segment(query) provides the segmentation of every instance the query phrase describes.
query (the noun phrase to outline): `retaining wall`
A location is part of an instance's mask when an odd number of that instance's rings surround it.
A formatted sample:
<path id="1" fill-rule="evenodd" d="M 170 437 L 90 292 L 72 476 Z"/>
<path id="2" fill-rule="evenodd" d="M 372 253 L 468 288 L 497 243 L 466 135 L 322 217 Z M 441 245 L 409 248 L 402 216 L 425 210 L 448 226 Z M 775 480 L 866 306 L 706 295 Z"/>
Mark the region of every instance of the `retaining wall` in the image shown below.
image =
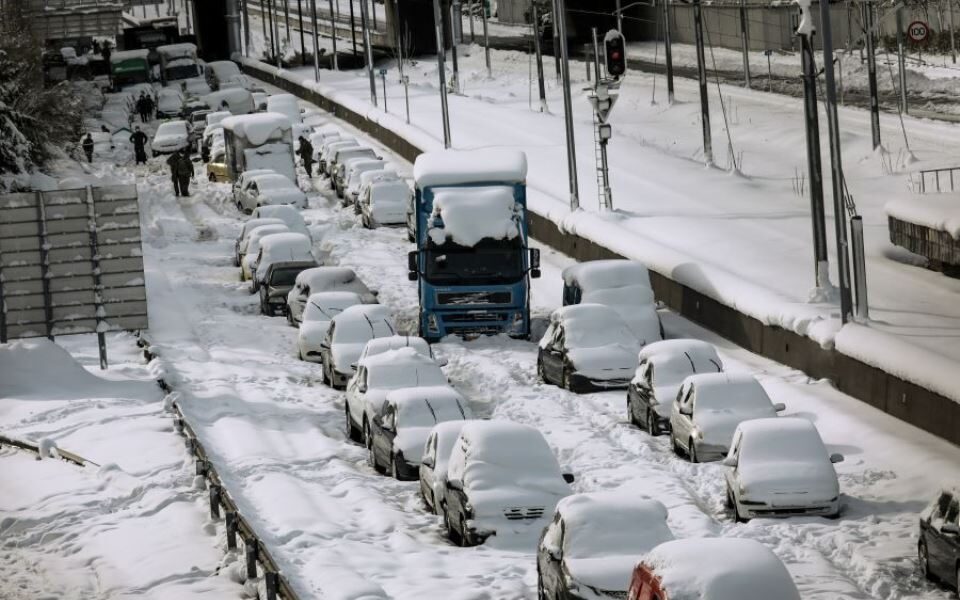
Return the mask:
<path id="1" fill-rule="evenodd" d="M 841 391 L 906 422 L 956 444 L 960 444 L 960 404 L 937 393 L 831 349 L 825 349 L 811 339 L 782 328 L 766 324 L 659 273 L 650 271 L 656 297 L 675 312 L 750 351 L 801 371 L 815 379 L 829 379 Z M 241 66 L 250 75 L 309 101 L 371 136 L 411 163 L 423 151 L 394 132 L 337 103 L 320 93 L 248 64 Z M 530 232 L 535 239 L 579 261 L 624 257 L 588 239 L 560 230 L 554 221 L 530 211 Z"/>

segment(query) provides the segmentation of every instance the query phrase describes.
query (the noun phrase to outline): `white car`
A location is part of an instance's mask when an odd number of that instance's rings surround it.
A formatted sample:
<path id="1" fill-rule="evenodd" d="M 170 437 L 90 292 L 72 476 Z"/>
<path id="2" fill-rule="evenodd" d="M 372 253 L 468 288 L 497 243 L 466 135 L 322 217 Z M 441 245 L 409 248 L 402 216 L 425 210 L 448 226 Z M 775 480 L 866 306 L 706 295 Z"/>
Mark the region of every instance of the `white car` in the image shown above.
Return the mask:
<path id="1" fill-rule="evenodd" d="M 299 124 L 302 122 L 302 114 L 296 96 L 286 93 L 270 95 L 267 100 L 267 112 L 276 113 L 284 115 L 289 119 L 292 125 Z"/>
<path id="2" fill-rule="evenodd" d="M 267 103 L 269 98 L 269 94 L 262 92 L 252 92 L 252 96 L 254 103 L 256 112 L 267 112 Z"/>
<path id="3" fill-rule="evenodd" d="M 183 111 L 184 98 L 182 94 L 178 89 L 169 87 L 160 89 L 157 93 L 156 104 L 156 118 L 163 119 L 179 117 Z"/>
<path id="4" fill-rule="evenodd" d="M 350 291 L 358 294 L 364 304 L 371 304 L 376 303 L 376 293 L 370 290 L 351 268 L 337 266 L 324 266 L 304 271 L 299 274 L 292 289 L 288 295 L 287 303 L 288 309 L 288 320 L 293 326 L 300 322 L 307 300 L 312 294 L 324 291 Z"/>
<path id="5" fill-rule="evenodd" d="M 410 481 L 417 480 L 426 442 L 433 427 L 439 423 L 454 421 L 464 421 L 472 418 L 472 414 L 464 398 L 450 386 L 417 386 L 392 390 L 388 392 L 380 409 L 372 419 L 369 444 L 371 462 L 375 470 L 386 471 L 397 480 Z"/>
<path id="6" fill-rule="evenodd" d="M 212 90 L 206 81 L 202 78 L 193 78 L 181 81 L 181 86 L 186 97 L 199 97 L 209 94 Z"/>
<path id="7" fill-rule="evenodd" d="M 340 137 L 339 133 L 329 133 L 315 132 L 310 134 L 309 140 L 313 149 L 313 160 L 317 163 L 323 144 L 327 141 L 331 141 Z"/>
<path id="8" fill-rule="evenodd" d="M 186 121 L 179 120 L 161 123 L 158 127 L 151 143 L 151 147 L 154 157 L 164 154 L 170 154 L 188 148 L 189 144 L 189 130 Z"/>
<path id="9" fill-rule="evenodd" d="M 363 303 L 359 295 L 353 292 L 343 291 L 329 291 L 311 294 L 302 313 L 302 319 L 298 333 L 298 356 L 301 360 L 318 363 L 322 362 L 321 345 L 333 318 L 348 307 Z"/>
<path id="10" fill-rule="evenodd" d="M 637 355 L 642 345 L 616 311 L 606 306 L 598 304 L 579 304 L 558 308 L 551 314 L 549 326 L 539 344 L 537 367 L 540 379 L 578 393 L 600 389 L 626 388 L 635 368 Z"/>
<path id="11" fill-rule="evenodd" d="M 345 389 L 355 372 L 355 365 L 367 342 L 376 338 L 396 335 L 396 327 L 388 308 L 378 304 L 363 304 L 349 307 L 334 317 L 321 346 L 321 360 L 323 364 L 323 382 L 335 389 Z"/>
<path id="12" fill-rule="evenodd" d="M 363 361 L 368 358 L 387 352 L 404 348 L 411 348 L 422 356 L 432 359 L 442 366 L 446 365 L 440 361 L 436 361 L 432 348 L 423 338 L 414 336 L 400 335 L 391 336 L 373 339 L 366 344 L 359 358 L 358 363 Z"/>
<path id="13" fill-rule="evenodd" d="M 261 239 L 259 251 L 255 263 L 257 268 L 253 272 L 253 291 L 257 291 L 265 280 L 269 266 L 274 263 L 289 262 L 312 263 L 316 266 L 316 259 L 312 249 L 312 240 L 304 234 L 291 232 L 285 232 L 267 236 Z"/>
<path id="14" fill-rule="evenodd" d="M 346 168 L 349 161 L 358 159 L 375 160 L 379 158 L 372 149 L 364 147 L 357 146 L 353 147 L 348 147 L 335 150 L 328 166 L 328 172 L 332 180 L 333 187 L 338 197 L 344 200 L 343 205 L 347 205 L 344 195 L 345 186 Z"/>
<path id="15" fill-rule="evenodd" d="M 751 374 L 705 373 L 688 376 L 683 382 L 673 404 L 670 418 L 672 446 L 677 453 L 687 455 L 692 462 L 703 462 L 720 459 L 727 455 L 737 425 L 747 420 L 774 417 L 785 408 L 783 404 L 774 404 L 760 383 Z"/>
<path id="16" fill-rule="evenodd" d="M 355 372 L 347 385 L 346 404 L 346 420 L 350 438 L 356 441 L 363 441 L 369 449 L 371 443 L 370 432 L 371 420 L 380 410 L 386 395 L 390 390 L 411 387 L 448 385 L 447 379 L 440 367 L 432 358 L 421 354 L 410 347 L 386 352 L 359 360 L 360 353 L 354 356 Z"/>
<path id="17" fill-rule="evenodd" d="M 256 267 L 256 261 L 259 254 L 261 244 L 263 239 L 270 235 L 288 233 L 289 229 L 283 224 L 275 224 L 273 225 L 265 225 L 254 229 L 247 235 L 245 244 L 241 242 L 240 254 L 241 272 L 241 281 L 252 280 Z"/>
<path id="18" fill-rule="evenodd" d="M 833 465 L 844 460 L 843 455 L 828 452 L 815 426 L 805 418 L 792 417 L 788 418 L 758 419 L 744 422 L 737 428 L 729 454 L 721 463 L 729 468 L 726 473 L 728 507 L 733 509 L 736 520 L 745 520 L 761 517 L 784 517 L 798 515 L 819 515 L 836 518 L 840 511 L 838 478 Z"/>
<path id="19" fill-rule="evenodd" d="M 253 177 L 266 174 L 275 174 L 276 172 L 270 169 L 253 169 L 242 172 L 233 184 L 232 192 L 234 204 L 241 210 L 240 197 L 241 191 L 248 185 Z"/>
<path id="20" fill-rule="evenodd" d="M 449 457 L 462 428 L 468 421 L 448 421 L 436 424 L 430 432 L 425 444 L 419 470 L 420 495 L 427 509 L 436 514 L 441 514 L 441 504 L 438 499 L 442 500 L 446 484 L 447 469 Z"/>
<path id="21" fill-rule="evenodd" d="M 267 173 L 250 177 L 245 184 L 239 191 L 238 198 L 238 206 L 244 213 L 251 214 L 257 207 L 269 205 L 290 205 L 299 208 L 306 208 L 307 203 L 305 194 L 292 182 L 284 176 L 276 173 Z"/>
<path id="22" fill-rule="evenodd" d="M 564 282 L 563 305 L 590 303 L 603 304 L 616 310 L 644 345 L 663 339 L 662 329 L 656 310 L 654 296 L 648 269 L 638 262 L 623 259 L 589 261 L 572 265 L 564 269 L 562 275 Z"/>
<path id="23" fill-rule="evenodd" d="M 404 181 L 397 179 L 376 180 L 376 179 L 363 186 L 358 198 L 358 205 L 360 209 L 362 222 L 365 227 L 372 228 L 381 225 L 401 225 L 405 223 L 407 206 L 413 193 Z"/>
<path id="24" fill-rule="evenodd" d="M 660 501 L 638 497 L 633 493 L 616 490 L 571 495 L 559 501 L 552 521 L 544 530 L 538 546 L 537 563 L 539 598 L 567 597 L 567 591 L 573 591 L 578 597 L 601 598 L 626 598 L 631 576 L 638 559 L 660 544 L 675 539 L 667 523 L 668 511 Z"/>
<path id="25" fill-rule="evenodd" d="M 451 453 L 447 469 L 447 480 L 442 501 L 443 515 L 448 537 L 457 544 L 464 546 L 479 544 L 492 534 L 502 538 L 517 535 L 534 539 L 539 535 L 561 499 L 570 494 L 569 483 L 573 482 L 572 474 L 563 474 L 555 456 L 541 433 L 530 426 L 508 421 L 472 421 L 464 425 Z"/>
<path id="26" fill-rule="evenodd" d="M 382 160 L 362 156 L 360 157 L 347 159 L 339 163 L 337 170 L 334 176 L 335 183 L 338 187 L 341 196 L 345 201 L 349 205 L 354 203 L 356 192 L 359 192 L 360 174 L 369 171 L 382 171 L 386 163 Z M 354 195 L 350 195 L 350 187 L 353 186 Z"/>
<path id="27" fill-rule="evenodd" d="M 627 410 L 629 422 L 646 429 L 649 434 L 655 436 L 670 430 L 670 417 L 674 401 L 682 383 L 689 375 L 723 372 L 723 364 L 715 348 L 707 342 L 691 339 L 673 339 L 655 342 L 644 347 L 638 355 L 639 365 L 628 388 L 627 399 Z"/>
<path id="28" fill-rule="evenodd" d="M 282 225 L 286 224 L 282 220 L 273 218 L 252 218 L 244 223 L 238 236 L 235 243 L 234 266 L 241 267 L 241 261 L 243 256 L 246 252 L 246 241 L 251 232 L 259 227 L 267 225 Z"/>
<path id="29" fill-rule="evenodd" d="M 329 176 L 328 166 L 333 154 L 340 148 L 353 147 L 359 147 L 359 142 L 355 139 L 343 136 L 336 138 L 332 138 L 325 140 L 319 151 L 318 160 L 318 168 L 322 174 Z"/>
<path id="30" fill-rule="evenodd" d="M 274 218 L 279 219 L 285 223 L 293 232 L 301 233 L 312 237 L 304 219 L 299 210 L 292 206 L 283 204 L 285 205 L 267 205 L 256 208 L 251 215 L 252 218 Z"/>

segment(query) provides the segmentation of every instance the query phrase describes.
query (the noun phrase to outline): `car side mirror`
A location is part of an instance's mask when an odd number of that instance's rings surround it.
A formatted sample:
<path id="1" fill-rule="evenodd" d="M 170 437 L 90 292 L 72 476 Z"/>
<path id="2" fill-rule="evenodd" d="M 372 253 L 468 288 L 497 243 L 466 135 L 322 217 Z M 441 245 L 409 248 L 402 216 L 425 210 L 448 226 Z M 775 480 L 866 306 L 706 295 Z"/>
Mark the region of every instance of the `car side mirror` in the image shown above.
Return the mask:
<path id="1" fill-rule="evenodd" d="M 941 533 L 955 536 L 960 534 L 960 525 L 953 523 L 944 523 L 940 529 Z"/>
<path id="2" fill-rule="evenodd" d="M 362 393 L 366 393 L 368 388 L 365 382 L 361 382 L 363 383 L 358 384 L 357 388 L 358 392 Z"/>
<path id="3" fill-rule="evenodd" d="M 728 467 L 735 468 L 737 465 L 737 460 L 735 457 L 727 456 L 721 460 L 721 465 Z"/>
<path id="4" fill-rule="evenodd" d="M 446 488 L 452 490 L 463 490 L 462 482 L 458 480 L 450 480 L 448 479 L 446 483 Z"/>
<path id="5" fill-rule="evenodd" d="M 786 408 L 785 404 L 783 403 L 777 403 L 773 405 L 774 410 L 777 412 L 783 412 Z"/>
<path id="6" fill-rule="evenodd" d="M 418 256 L 418 251 L 412 251 L 408 253 L 408 279 L 412 281 L 416 281 L 419 273 Z"/>
<path id="7" fill-rule="evenodd" d="M 541 270 L 538 268 L 533 268 L 535 269 L 531 269 L 530 276 L 532 278 L 540 278 L 541 276 Z"/>
<path id="8" fill-rule="evenodd" d="M 845 460 L 843 455 L 838 453 L 834 453 L 830 455 L 830 459 L 831 463 L 835 464 L 843 462 Z"/>
<path id="9" fill-rule="evenodd" d="M 563 473 L 562 476 L 564 480 L 567 484 L 571 484 L 575 482 L 575 475 L 572 473 Z"/>
<path id="10" fill-rule="evenodd" d="M 436 465 L 433 458 L 428 457 L 424 457 L 421 462 L 421 464 L 427 467 L 432 468 Z"/>

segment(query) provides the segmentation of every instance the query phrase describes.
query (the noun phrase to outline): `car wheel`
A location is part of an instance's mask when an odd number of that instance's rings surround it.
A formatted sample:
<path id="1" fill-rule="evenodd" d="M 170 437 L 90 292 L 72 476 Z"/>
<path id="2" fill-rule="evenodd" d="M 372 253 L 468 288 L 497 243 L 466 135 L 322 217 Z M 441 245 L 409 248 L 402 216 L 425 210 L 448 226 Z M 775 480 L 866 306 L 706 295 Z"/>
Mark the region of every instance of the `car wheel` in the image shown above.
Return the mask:
<path id="1" fill-rule="evenodd" d="M 211 182 L 216 182 L 216 177 L 213 173 L 209 173 L 211 174 L 208 174 L 208 180 Z"/>
<path id="2" fill-rule="evenodd" d="M 461 514 L 459 517 L 460 539 L 460 545 L 463 547 L 467 547 L 472 545 L 467 529 L 466 521 L 465 516 Z"/>
<path id="3" fill-rule="evenodd" d="M 688 455 L 691 463 L 695 463 L 699 462 L 697 454 L 696 446 L 692 437 L 688 442 Z"/>
<path id="4" fill-rule="evenodd" d="M 648 410 L 646 418 L 647 418 L 647 431 L 650 435 L 655 437 L 660 434 L 660 430 L 657 418 L 653 410 Z"/>
<path id="5" fill-rule="evenodd" d="M 304 360 L 303 354 L 301 349 L 298 346 L 298 359 L 302 361 Z"/>
<path id="6" fill-rule="evenodd" d="M 445 506 L 442 512 L 444 526 L 446 530 L 448 539 L 454 544 L 458 546 L 462 546 L 461 536 L 459 534 L 450 522 L 450 520 Z"/>
<path id="7" fill-rule="evenodd" d="M 960 597 L 960 565 L 958 565 L 956 571 L 956 576 L 955 581 L 958 597 Z"/>
<path id="8" fill-rule="evenodd" d="M 397 459 L 396 455 L 391 455 L 390 469 L 390 473 L 392 477 L 396 480 L 401 480 L 400 474 L 397 465 Z"/>
<path id="9" fill-rule="evenodd" d="M 675 436 L 671 432 L 671 446 L 675 455 L 682 456 L 682 450 Z"/>
<path id="10" fill-rule="evenodd" d="M 570 373 L 567 367 L 565 365 L 562 370 L 561 381 L 561 387 L 570 391 L 573 391 L 571 387 L 570 378 Z"/>
<path id="11" fill-rule="evenodd" d="M 542 361 L 538 356 L 537 363 L 537 376 L 539 381 L 543 383 L 547 383 L 547 382 Z"/>
<path id="12" fill-rule="evenodd" d="M 929 562 L 928 551 L 925 542 L 920 542 L 918 549 L 918 560 L 921 572 L 926 580 L 933 580 L 929 567 Z"/>
<path id="13" fill-rule="evenodd" d="M 543 583 L 542 575 L 540 572 L 539 566 L 538 564 L 537 585 L 537 596 L 538 600 L 548 600 L 546 594 Z"/>
<path id="14" fill-rule="evenodd" d="M 372 449 L 372 442 L 369 429 L 369 423 L 365 416 L 364 418 L 362 432 L 362 438 L 366 447 L 369 449 Z"/>
<path id="15" fill-rule="evenodd" d="M 745 523 L 749 519 L 744 519 L 740 514 L 738 505 L 735 497 L 730 497 L 733 504 L 733 517 L 735 523 Z"/>
<path id="16" fill-rule="evenodd" d="M 415 237 L 413 233 L 413 232 L 408 229 L 407 236 L 408 241 L 412 243 L 415 242 Z"/>
<path id="17" fill-rule="evenodd" d="M 728 486 L 726 490 L 724 501 L 724 507 L 729 510 L 732 509 L 735 505 L 732 498 L 732 493 Z"/>

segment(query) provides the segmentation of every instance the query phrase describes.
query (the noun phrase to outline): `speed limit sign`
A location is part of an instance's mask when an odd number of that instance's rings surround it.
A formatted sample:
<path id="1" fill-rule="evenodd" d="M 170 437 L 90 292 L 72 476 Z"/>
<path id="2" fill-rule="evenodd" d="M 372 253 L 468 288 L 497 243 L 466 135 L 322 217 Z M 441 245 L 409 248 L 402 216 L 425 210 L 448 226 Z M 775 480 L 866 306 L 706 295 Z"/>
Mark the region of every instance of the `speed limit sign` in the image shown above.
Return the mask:
<path id="1" fill-rule="evenodd" d="M 927 24 L 921 21 L 913 21 L 908 27 L 907 32 L 910 39 L 915 42 L 921 42 L 928 38 L 929 32 L 929 28 Z"/>

